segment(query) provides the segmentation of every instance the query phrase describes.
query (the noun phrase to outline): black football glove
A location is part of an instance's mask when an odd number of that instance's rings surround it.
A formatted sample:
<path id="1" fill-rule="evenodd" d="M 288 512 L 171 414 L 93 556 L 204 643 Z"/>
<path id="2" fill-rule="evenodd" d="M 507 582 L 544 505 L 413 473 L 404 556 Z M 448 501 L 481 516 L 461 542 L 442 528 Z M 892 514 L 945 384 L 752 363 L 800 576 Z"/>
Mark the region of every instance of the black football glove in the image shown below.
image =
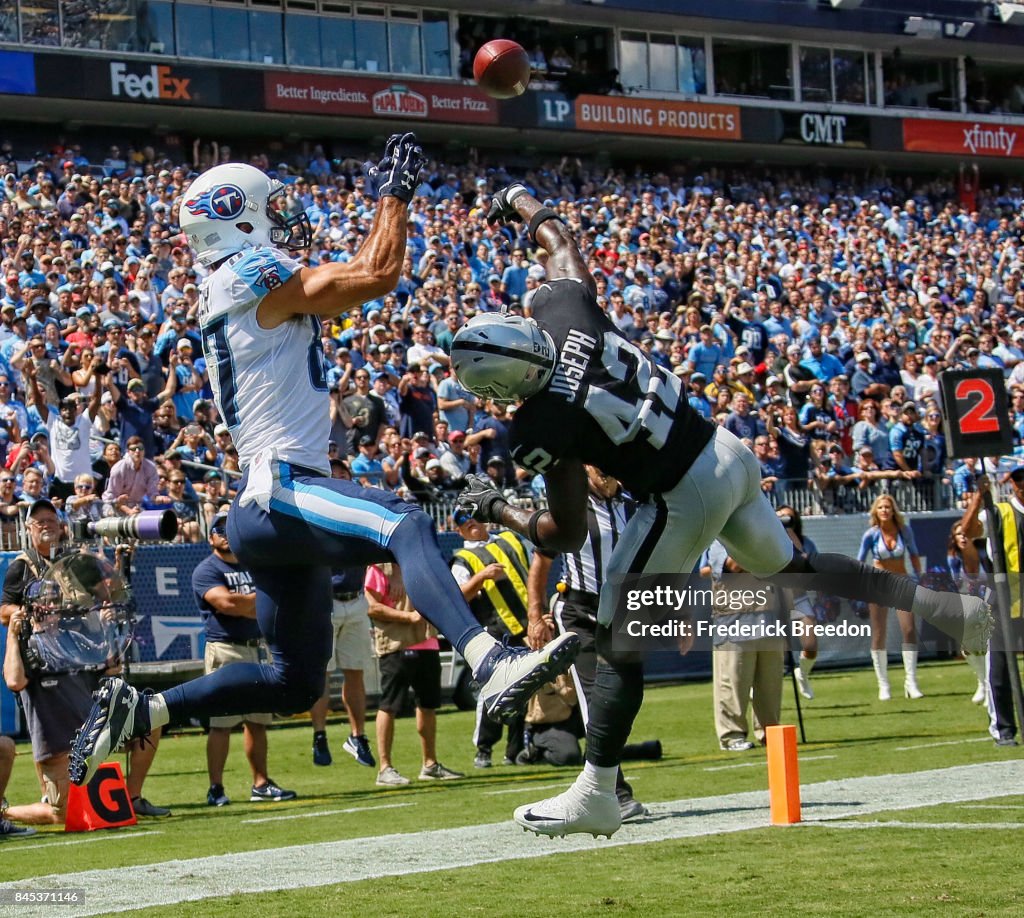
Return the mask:
<path id="1" fill-rule="evenodd" d="M 456 508 L 470 515 L 476 520 L 486 523 L 501 523 L 500 517 L 502 509 L 508 502 L 506 498 L 487 476 L 479 475 L 468 475 L 467 480 L 467 486 L 459 495 L 456 502 Z"/>
<path id="2" fill-rule="evenodd" d="M 419 174 L 427 159 L 412 132 L 402 134 L 393 134 L 386 143 L 383 157 L 376 165 L 364 164 L 364 172 L 373 191 L 378 197 L 393 196 L 407 203 L 411 201 L 419 182 Z"/>
<path id="3" fill-rule="evenodd" d="M 503 225 L 511 221 L 522 220 L 514 206 L 514 201 L 522 194 L 529 194 L 528 189 L 520 183 L 515 183 L 501 189 L 493 196 L 491 205 L 488 211 L 486 219 L 489 224 L 496 224 Z"/>

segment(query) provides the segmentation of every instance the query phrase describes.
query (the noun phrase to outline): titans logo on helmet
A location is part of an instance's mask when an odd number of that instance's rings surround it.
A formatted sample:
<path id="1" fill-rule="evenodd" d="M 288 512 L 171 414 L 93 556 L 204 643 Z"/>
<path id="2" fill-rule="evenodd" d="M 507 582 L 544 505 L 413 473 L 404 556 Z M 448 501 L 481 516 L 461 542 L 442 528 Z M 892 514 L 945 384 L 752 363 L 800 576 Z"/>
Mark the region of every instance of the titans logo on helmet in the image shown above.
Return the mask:
<path id="1" fill-rule="evenodd" d="M 245 201 L 245 195 L 239 188 L 233 185 L 221 185 L 208 192 L 204 192 L 186 201 L 184 206 L 194 215 L 207 217 L 213 219 L 231 220 L 237 218 L 242 212 Z"/>

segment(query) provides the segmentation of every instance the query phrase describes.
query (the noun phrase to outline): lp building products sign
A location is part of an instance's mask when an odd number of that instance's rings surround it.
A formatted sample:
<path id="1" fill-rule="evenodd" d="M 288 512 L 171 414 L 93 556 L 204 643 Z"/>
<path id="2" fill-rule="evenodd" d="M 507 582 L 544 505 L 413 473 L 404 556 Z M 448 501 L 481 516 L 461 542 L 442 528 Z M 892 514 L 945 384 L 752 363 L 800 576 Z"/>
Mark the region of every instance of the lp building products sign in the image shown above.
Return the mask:
<path id="1" fill-rule="evenodd" d="M 589 95 L 581 95 L 575 101 L 575 128 L 583 131 L 650 135 L 704 139 L 728 139 L 739 140 L 741 135 L 740 110 L 735 106 Z"/>
<path id="2" fill-rule="evenodd" d="M 264 75 L 265 108 L 272 111 L 295 112 L 329 115 L 369 116 L 475 124 L 496 124 L 498 119 L 498 103 L 475 88 L 463 85 L 420 81 L 401 82 L 341 75 L 330 76 L 277 72 Z"/>

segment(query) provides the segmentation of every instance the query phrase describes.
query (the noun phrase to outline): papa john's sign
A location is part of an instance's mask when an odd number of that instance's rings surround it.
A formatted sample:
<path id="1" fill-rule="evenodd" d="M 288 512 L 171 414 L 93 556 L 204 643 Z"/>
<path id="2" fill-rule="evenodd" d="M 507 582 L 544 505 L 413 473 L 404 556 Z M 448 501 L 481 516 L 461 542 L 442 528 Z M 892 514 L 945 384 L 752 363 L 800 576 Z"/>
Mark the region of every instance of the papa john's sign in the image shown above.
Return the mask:
<path id="1" fill-rule="evenodd" d="M 736 106 L 590 95 L 581 95 L 575 101 L 575 128 L 584 131 L 651 135 L 705 139 L 728 139 L 739 140 L 741 136 L 740 109 Z"/>
<path id="2" fill-rule="evenodd" d="M 1009 158 L 1024 158 L 1024 127 L 990 122 L 957 121 L 933 119 L 903 119 L 903 144 L 905 151 L 943 153 L 961 156 L 987 156 Z"/>
<path id="3" fill-rule="evenodd" d="M 273 111 L 310 113 L 328 115 L 368 116 L 476 124 L 496 124 L 498 120 L 498 105 L 495 101 L 473 87 L 455 84 L 414 81 L 405 82 L 340 75 L 328 76 L 280 72 L 264 74 L 264 92 L 266 109 Z"/>

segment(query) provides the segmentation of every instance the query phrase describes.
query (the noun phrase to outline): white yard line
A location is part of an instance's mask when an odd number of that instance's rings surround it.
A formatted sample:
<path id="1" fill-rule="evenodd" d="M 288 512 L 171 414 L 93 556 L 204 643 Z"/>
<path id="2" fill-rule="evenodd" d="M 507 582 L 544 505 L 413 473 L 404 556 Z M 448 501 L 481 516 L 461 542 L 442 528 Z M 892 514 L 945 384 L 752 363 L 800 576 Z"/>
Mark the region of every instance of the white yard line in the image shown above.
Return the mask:
<path id="1" fill-rule="evenodd" d="M 719 766 L 706 767 L 702 770 L 706 772 L 716 772 L 718 771 L 752 767 L 767 767 L 766 759 L 758 761 Z M 800 764 L 811 761 L 815 761 L 837 759 L 837 755 L 820 755 L 816 756 L 800 756 L 798 760 Z"/>
<path id="2" fill-rule="evenodd" d="M 494 796 L 511 794 L 556 788 L 566 789 L 573 782 L 568 779 L 565 781 L 557 783 L 538 785 L 533 785 L 525 783 L 520 786 L 513 788 L 495 791 L 484 792 L 483 796 Z"/>
<path id="3" fill-rule="evenodd" d="M 538 838 L 508 822 L 290 846 L 230 854 L 30 878 L 0 885 L 0 889 L 14 888 L 85 889 L 85 903 L 60 909 L 62 915 L 82 916 L 202 900 L 206 898 L 315 887 L 382 877 L 438 871 L 489 863 L 736 832 L 768 827 L 768 799 L 766 791 L 760 791 L 649 804 L 650 818 L 623 826 L 609 842 L 575 834 L 563 840 Z M 1024 783 L 1024 760 L 1019 759 L 934 770 L 836 780 L 805 785 L 801 789 L 806 822 L 846 820 L 875 813 L 994 798 L 1015 793 Z M 53 915 L 52 905 L 19 909 L 18 918 Z"/>
<path id="4" fill-rule="evenodd" d="M 354 813 L 414 806 L 414 802 L 398 803 L 322 811 L 247 819 L 241 820 L 241 824 L 253 824 L 297 819 L 323 817 L 323 816 Z"/>
<path id="5" fill-rule="evenodd" d="M 975 738 L 952 741 L 943 741 L 910 746 L 896 747 L 894 751 L 906 751 L 964 744 L 987 742 L 994 742 L 990 737 L 983 737 L 979 738 Z"/>
<path id="6" fill-rule="evenodd" d="M 959 808 L 964 809 L 997 810 L 1017 810 L 1024 809 L 1024 805 L 1014 804 L 997 805 L 993 804 L 962 804 Z"/>
<path id="7" fill-rule="evenodd" d="M 936 823 L 924 822 L 900 821 L 831 821 L 827 823 L 807 823 L 803 825 L 810 827 L 823 826 L 828 828 L 849 829 L 862 829 L 895 828 L 919 830 L 926 829 L 949 830 L 1010 830 L 1019 832 L 1024 827 L 1024 823 L 981 823 L 947 822 Z"/>
<path id="8" fill-rule="evenodd" d="M 16 844 L 16 851 L 71 845 L 77 845 L 96 842 L 120 840 L 122 841 L 136 839 L 144 836 L 149 837 L 164 833 L 160 831 L 154 831 L 144 830 L 132 832 L 115 831 L 93 834 L 88 837 L 53 841 L 48 841 L 41 839 L 31 843 L 9 842 L 9 844 Z"/>

